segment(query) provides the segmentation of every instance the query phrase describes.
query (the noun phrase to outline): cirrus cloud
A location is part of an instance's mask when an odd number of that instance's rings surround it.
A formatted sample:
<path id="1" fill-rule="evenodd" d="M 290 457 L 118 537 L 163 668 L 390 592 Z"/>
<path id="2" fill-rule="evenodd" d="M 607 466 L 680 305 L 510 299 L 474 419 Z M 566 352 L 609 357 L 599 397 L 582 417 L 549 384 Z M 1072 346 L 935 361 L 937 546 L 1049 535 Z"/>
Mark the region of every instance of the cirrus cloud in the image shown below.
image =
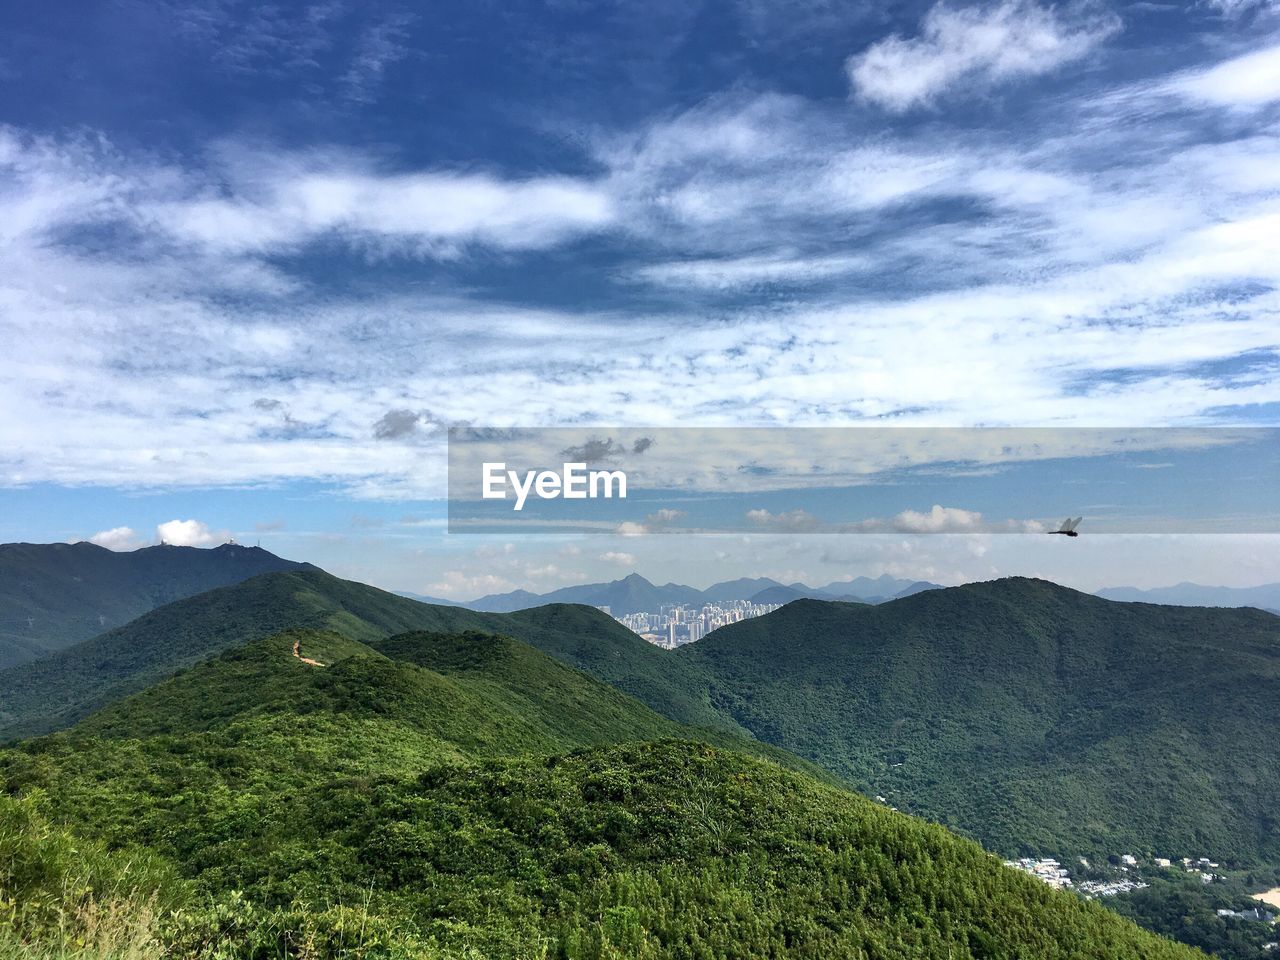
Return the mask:
<path id="1" fill-rule="evenodd" d="M 1078 60 L 1121 28 L 1116 15 L 1093 6 L 1043 7 L 1031 0 L 1007 0 L 991 7 L 956 8 L 941 1 L 924 16 L 918 38 L 895 35 L 878 42 L 848 60 L 845 68 L 855 92 L 861 99 L 896 112 L 931 104 L 957 86 L 986 88 L 1005 81 L 1048 73 L 1067 63 Z"/>

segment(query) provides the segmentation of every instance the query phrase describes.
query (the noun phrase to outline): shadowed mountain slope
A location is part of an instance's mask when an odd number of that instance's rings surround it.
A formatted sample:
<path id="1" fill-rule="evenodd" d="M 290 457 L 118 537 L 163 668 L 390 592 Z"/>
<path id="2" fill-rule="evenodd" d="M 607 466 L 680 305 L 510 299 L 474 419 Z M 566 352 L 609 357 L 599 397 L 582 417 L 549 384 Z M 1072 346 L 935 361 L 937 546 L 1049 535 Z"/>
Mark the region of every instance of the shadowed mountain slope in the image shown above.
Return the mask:
<path id="1" fill-rule="evenodd" d="M 1280 838 L 1274 813 L 1280 806 L 1280 764 L 1275 763 L 1280 727 L 1280 618 L 1255 610 L 1213 610 L 1110 602 L 1043 581 L 1016 578 L 929 591 L 877 606 L 799 600 L 766 616 L 724 628 L 674 653 L 681 666 L 715 678 L 713 703 L 758 738 L 795 752 L 894 804 L 963 830 L 1004 852 L 1200 855 L 1251 862 L 1280 860 Z"/>
<path id="2" fill-rule="evenodd" d="M 124 552 L 114 552 L 87 542 L 68 544 L 0 543 L 0 670 L 45 656 L 125 623 L 159 606 L 271 571 L 315 569 L 311 565 L 284 560 L 260 548 L 229 544 L 210 549 L 165 545 Z"/>
<path id="3" fill-rule="evenodd" d="M 664 714 L 682 722 L 734 728 L 706 703 L 705 686 L 696 677 L 668 678 L 654 648 L 604 614 L 590 608 L 556 605 L 506 615 L 480 613 L 456 607 L 428 605 L 315 570 L 270 574 L 161 607 L 124 626 L 33 663 L 0 672 L 0 737 L 31 735 L 65 727 L 95 709 L 222 650 L 287 629 L 330 630 L 362 643 L 413 630 L 448 632 L 474 631 L 512 635 L 637 695 Z"/>

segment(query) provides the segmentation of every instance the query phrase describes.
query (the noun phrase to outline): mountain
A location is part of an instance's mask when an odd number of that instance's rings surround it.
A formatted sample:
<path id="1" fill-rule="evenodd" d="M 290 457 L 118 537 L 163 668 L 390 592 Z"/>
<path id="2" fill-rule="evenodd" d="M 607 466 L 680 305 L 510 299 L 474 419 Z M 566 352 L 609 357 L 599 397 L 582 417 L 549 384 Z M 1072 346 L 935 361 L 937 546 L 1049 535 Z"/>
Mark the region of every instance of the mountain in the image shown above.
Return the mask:
<path id="1" fill-rule="evenodd" d="M 706 680 L 695 675 L 674 679 L 665 675 L 665 661 L 653 659 L 653 647 L 605 614 L 582 606 L 552 605 L 511 614 L 482 613 L 451 606 L 428 605 L 312 569 L 268 574 L 160 607 L 123 626 L 33 662 L 0 672 L 0 738 L 34 735 L 67 726 L 93 710 L 220 651 L 284 630 L 297 628 L 333 630 L 350 639 L 368 643 L 405 630 L 476 631 L 509 635 L 526 641 L 641 698 L 666 715 L 683 722 L 734 730 L 735 725 L 709 706 Z"/>
<path id="2" fill-rule="evenodd" d="M 770 578 L 743 578 L 717 583 L 704 590 L 674 583 L 657 586 L 638 574 L 632 574 L 620 580 L 567 587 L 543 594 L 537 594 L 524 590 L 489 595 L 470 601 L 459 601 L 456 605 L 480 611 L 509 612 L 548 603 L 575 603 L 598 607 L 607 606 L 614 617 L 641 612 L 656 612 L 663 606 L 680 604 L 696 607 L 706 604 L 742 600 L 764 603 L 783 603 L 802 597 L 821 599 L 855 599 L 867 602 L 878 602 L 927 589 L 937 589 L 938 585 L 923 581 L 899 580 L 886 575 L 876 579 L 861 577 L 851 581 L 838 581 L 818 590 L 799 582 L 786 585 Z M 449 604 L 454 602 L 405 593 L 401 594 L 428 602 Z"/>
<path id="3" fill-rule="evenodd" d="M 710 676 L 715 707 L 757 737 L 818 763 L 869 794 L 967 833 L 1004 854 L 1195 856 L 1251 864 L 1280 862 L 1280 765 L 1273 762 L 1280 737 L 1280 619 L 1260 611 L 1188 608 L 1111 602 L 1042 581 L 1017 578 L 928 591 L 877 606 L 798 600 L 771 614 L 725 627 L 670 654 L 680 665 L 674 674 Z"/>
<path id="4" fill-rule="evenodd" d="M 760 591 L 748 598 L 752 603 L 761 604 L 785 604 L 800 599 L 833 599 L 828 595 L 818 593 L 807 588 L 801 584 L 785 585 L 780 584 Z"/>
<path id="5" fill-rule="evenodd" d="M 710 603 L 749 599 L 764 590 L 782 586 L 778 581 L 765 577 L 760 578 L 743 578 L 717 583 L 700 593 L 700 603 Z"/>
<path id="6" fill-rule="evenodd" d="M 915 581 L 892 595 L 891 599 L 896 599 L 905 597 L 929 590 L 944 589 L 941 585 L 927 581 Z"/>
<path id="7" fill-rule="evenodd" d="M 879 603 L 931 589 L 941 589 L 940 585 L 927 581 L 910 581 L 884 574 L 877 578 L 861 576 L 848 580 L 835 581 L 815 590 L 808 591 L 812 598 L 853 599 L 868 603 Z"/>
<path id="8" fill-rule="evenodd" d="M 1109 600 L 1191 606 L 1218 607 L 1255 607 L 1272 611 L 1280 610 L 1280 583 L 1241 588 L 1214 586 L 1205 586 L 1188 582 L 1169 587 L 1146 589 L 1127 587 L 1109 588 L 1098 591 L 1096 595 Z"/>
<path id="9" fill-rule="evenodd" d="M 9 870 L 0 871 L 0 901 L 10 905 L 0 937 L 19 956 L 94 956 L 153 955 L 176 959 L 305 956 L 314 960 L 553 956 L 600 960 L 610 957 L 882 957 L 888 960 L 1030 956 L 1070 960 L 1190 960 L 1196 953 L 1148 933 L 1104 909 L 1007 868 L 970 841 L 773 763 L 713 746 L 619 692 L 508 637 L 412 632 L 361 643 L 337 633 L 304 630 L 275 635 L 237 647 L 105 709 L 63 733 L 0 751 L 0 820 Z"/>
<path id="10" fill-rule="evenodd" d="M 41 657 L 116 627 L 164 604 L 272 571 L 314 569 L 311 565 L 284 560 L 260 548 L 229 544 L 210 549 L 165 545 L 124 552 L 114 552 L 87 542 L 67 544 L 0 543 L 0 670 Z"/>
<path id="11" fill-rule="evenodd" d="M 0 672 L 0 737 L 64 728 L 94 710 L 223 650 L 290 628 L 321 629 L 370 646 L 407 631 L 496 633 L 514 637 L 635 697 L 670 720 L 762 741 L 817 764 L 861 790 L 965 832 L 1003 854 L 1093 855 L 1143 851 L 1162 856 L 1203 856 L 1247 864 L 1280 861 L 1280 843 L 1271 813 L 1280 803 L 1280 769 L 1265 760 L 1280 731 L 1280 619 L 1258 611 L 1186 608 L 1110 602 L 1041 581 L 1014 579 L 924 592 L 879 605 L 799 599 L 771 614 L 729 626 L 673 652 L 654 647 L 597 610 L 563 603 L 504 615 L 427 605 L 315 571 L 269 574 L 162 607 L 124 626 L 38 662 Z"/>
<path id="12" fill-rule="evenodd" d="M 386 749 L 393 760 L 411 751 L 417 762 L 468 756 L 506 756 L 530 752 L 553 753 L 588 746 L 687 734 L 690 729 L 661 716 L 622 692 L 510 637 L 472 631 L 458 634 L 417 631 L 361 643 L 331 631 L 292 630 L 236 647 L 137 694 L 115 702 L 76 725 L 76 735 L 124 739 L 223 732 L 234 724 L 238 736 L 255 727 L 265 730 L 296 722 L 305 729 L 308 746 L 359 738 L 352 726 L 374 721 L 378 740 L 362 745 L 362 764 Z M 341 757 L 325 760 L 330 772 L 342 768 Z"/>
<path id="13" fill-rule="evenodd" d="M 471 601 L 462 602 L 457 605 L 484 612 L 498 612 L 502 613 L 525 609 L 539 605 L 542 596 L 522 589 L 507 593 L 486 595 Z"/>
<path id="14" fill-rule="evenodd" d="M 395 591 L 396 595 L 420 602 L 434 605 L 467 607 L 467 604 L 442 598 L 425 595 L 407 591 Z"/>
<path id="15" fill-rule="evenodd" d="M 912 581 L 896 578 L 888 574 L 884 574 L 877 578 L 860 576 L 847 580 L 838 580 L 818 588 L 818 592 L 834 597 L 843 598 L 850 597 L 863 600 L 892 598 L 920 581 Z"/>
<path id="16" fill-rule="evenodd" d="M 717 583 L 704 590 L 674 583 L 657 586 L 638 574 L 632 574 L 620 580 L 568 587 L 544 594 L 534 594 L 523 590 L 491 595 L 461 604 L 471 609 L 500 612 L 522 609 L 546 603 L 578 603 L 597 607 L 608 606 L 612 615 L 619 616 L 639 612 L 656 612 L 663 606 L 681 604 L 695 607 L 709 603 L 720 603 L 737 600 L 752 600 L 756 602 L 788 602 L 784 600 L 754 600 L 763 592 L 790 599 L 800 596 L 817 596 L 822 595 L 802 584 L 784 585 L 770 578 L 743 578 Z"/>
<path id="17" fill-rule="evenodd" d="M 699 601 L 702 593 L 694 588 L 672 583 L 659 587 L 636 573 L 622 579 L 606 583 L 598 583 L 566 587 L 539 596 L 524 591 L 483 597 L 468 604 L 471 608 L 482 611 L 504 612 L 549 603 L 572 603 L 598 607 L 609 607 L 612 614 L 619 616 L 642 611 L 655 611 L 665 604 L 692 604 Z"/>
<path id="18" fill-rule="evenodd" d="M 315 571 L 267 574 L 162 607 L 126 625 L 37 662 L 0 672 L 0 737 L 60 729 L 115 700 L 230 647 L 290 628 L 330 630 L 370 647 L 405 631 L 496 633 L 514 637 L 635 697 L 670 720 L 760 740 L 817 764 L 860 789 L 964 832 L 1003 854 L 1106 855 L 1122 852 L 1205 857 L 1246 864 L 1280 861 L 1280 842 L 1271 812 L 1280 802 L 1280 770 L 1265 760 L 1280 731 L 1280 620 L 1261 611 L 1187 608 L 1110 602 L 1041 581 L 1015 579 L 927 591 L 879 605 L 799 599 L 767 616 L 734 624 L 673 652 L 655 648 L 596 609 L 563 603 L 504 615 L 427 605 Z"/>

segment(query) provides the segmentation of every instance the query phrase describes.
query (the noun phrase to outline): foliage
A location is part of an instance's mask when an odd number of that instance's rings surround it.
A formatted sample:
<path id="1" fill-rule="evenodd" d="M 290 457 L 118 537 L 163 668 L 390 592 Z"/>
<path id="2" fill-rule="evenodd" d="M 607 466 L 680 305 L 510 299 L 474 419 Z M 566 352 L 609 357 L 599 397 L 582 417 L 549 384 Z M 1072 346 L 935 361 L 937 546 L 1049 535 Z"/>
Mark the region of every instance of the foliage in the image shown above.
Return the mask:
<path id="1" fill-rule="evenodd" d="M 1280 939 L 1280 932 L 1271 924 L 1263 921 L 1218 916 L 1217 909 L 1245 911 L 1260 907 L 1274 914 L 1276 910 L 1249 897 L 1243 884 L 1238 879 L 1204 885 L 1197 874 L 1167 872 L 1162 876 L 1147 879 L 1150 886 L 1110 899 L 1108 906 L 1145 927 L 1180 941 L 1200 948 L 1224 960 L 1259 960 L 1275 954 L 1265 946 Z"/>
<path id="2" fill-rule="evenodd" d="M 75 837 L 51 825 L 43 811 L 45 797 L 37 791 L 19 799 L 0 794 L 0 955 L 42 960 L 46 957 L 83 957 L 87 960 L 137 960 L 158 955 L 155 922 L 160 913 L 173 914 L 182 903 L 186 892 L 166 863 L 148 852 L 135 850 L 126 855 L 110 855 L 100 844 Z"/>
<path id="3" fill-rule="evenodd" d="M 161 607 L 126 625 L 32 663 L 0 671 L 0 737 L 31 736 L 67 727 L 99 708 L 222 651 L 289 629 L 331 630 L 355 641 L 370 642 L 404 631 L 486 632 L 519 637 L 574 665 L 602 660 L 619 666 L 638 658 L 655 674 L 646 681 L 650 687 L 660 688 L 656 663 L 648 658 L 648 644 L 601 612 L 579 607 L 553 607 L 510 614 L 485 614 L 454 607 L 428 605 L 314 570 L 266 574 Z M 655 709 L 681 721 L 731 726 L 707 706 L 697 707 L 681 692 L 693 679 L 675 682 L 675 692 L 655 699 Z"/>
<path id="4" fill-rule="evenodd" d="M 977 845 L 776 764 L 688 740 L 651 738 L 685 730 L 618 692 L 509 638 L 420 634 L 379 641 L 380 651 L 333 633 L 291 633 L 236 649 L 108 709 L 74 729 L 0 752 L 0 781 L 28 825 L 41 804 L 61 827 L 22 827 L 53 852 L 10 858 L 56 866 L 9 871 L 6 890 L 52 889 L 76 871 L 61 842 L 122 863 L 159 863 L 182 878 L 91 887 L 120 893 L 116 915 L 131 918 L 169 958 L 266 958 L 557 957 L 573 960 L 620 957 L 1171 958 L 1193 955 L 1103 910 L 1006 868 Z M 92 960 L 149 954 L 47 952 L 77 942 L 75 930 L 25 922 L 11 929 L 31 960 L 62 954 Z M 294 640 L 325 667 L 311 667 L 291 655 Z M 178 902 L 158 902 L 157 892 L 180 894 Z"/>
<path id="5" fill-rule="evenodd" d="M 0 673 L 0 731 L 27 734 L 60 726 L 215 652 L 291 627 L 328 629 L 377 649 L 400 631 L 501 633 L 518 638 L 632 695 L 669 719 L 703 728 L 698 737 L 730 746 L 751 738 L 780 749 L 773 758 L 794 765 L 787 752 L 819 766 L 857 789 L 966 833 L 1005 855 L 1103 856 L 1120 852 L 1170 857 L 1207 855 L 1235 866 L 1280 862 L 1280 838 L 1270 811 L 1280 806 L 1280 765 L 1262 762 L 1280 730 L 1280 620 L 1261 611 L 1182 608 L 1105 601 L 1040 581 L 1013 579 L 923 593 L 879 606 L 801 600 L 765 617 L 730 626 L 675 652 L 654 648 L 597 610 L 557 604 L 504 615 L 423 604 L 314 571 L 270 574 L 169 605 L 122 628 L 43 661 Z"/>
<path id="6" fill-rule="evenodd" d="M 1206 856 L 1228 864 L 1280 863 L 1280 838 L 1273 812 L 1280 806 L 1280 765 L 1274 762 L 1280 715 L 1280 619 L 1257 610 L 1179 608 L 1105 601 L 1042 581 L 1011 579 L 919 594 L 878 606 L 799 600 L 768 616 L 733 625 L 675 652 L 676 667 L 713 676 L 712 702 L 757 737 L 816 762 L 868 794 L 966 833 L 1005 855 L 1192 857 Z"/>

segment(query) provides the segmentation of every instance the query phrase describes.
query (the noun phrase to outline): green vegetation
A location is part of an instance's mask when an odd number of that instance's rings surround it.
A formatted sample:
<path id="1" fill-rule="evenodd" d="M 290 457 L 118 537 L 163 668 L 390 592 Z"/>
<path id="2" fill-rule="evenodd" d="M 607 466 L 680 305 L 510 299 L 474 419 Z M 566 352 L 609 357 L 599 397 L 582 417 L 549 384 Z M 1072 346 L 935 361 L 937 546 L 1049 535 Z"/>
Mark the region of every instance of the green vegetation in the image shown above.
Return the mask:
<path id="1" fill-rule="evenodd" d="M 271 571 L 315 568 L 283 559 L 257 548 L 229 544 L 213 549 L 165 546 L 119 553 L 85 542 L 70 544 L 0 544 L 0 670 L 44 656 L 128 622 L 159 606 Z"/>
<path id="2" fill-rule="evenodd" d="M 485 614 L 454 607 L 428 605 L 313 570 L 267 574 L 161 607 L 120 628 L 34 662 L 0 672 L 0 739 L 35 735 L 68 726 L 102 706 L 221 651 L 291 628 L 332 630 L 352 640 L 371 642 L 403 631 L 477 631 L 515 636 L 640 696 L 665 715 L 682 722 L 736 729 L 708 705 L 695 677 L 668 680 L 648 644 L 601 612 L 582 607 L 552 606 L 510 614 Z"/>
<path id="3" fill-rule="evenodd" d="M 1166 607 L 1105 601 L 1042 581 L 1013 579 L 926 592 L 876 607 L 800 600 L 772 614 L 731 626 L 674 653 L 675 671 L 714 677 L 709 697 L 720 710 L 759 738 L 820 764 L 860 790 L 975 837 L 1005 855 L 1097 856 L 1125 853 L 1146 857 L 1208 856 L 1228 864 L 1280 864 L 1280 838 L 1274 812 L 1280 808 L 1280 767 L 1273 760 L 1280 731 L 1280 619 L 1260 611 Z"/>
<path id="4" fill-rule="evenodd" d="M 389 636 L 406 631 L 481 632 L 514 636 L 636 698 L 670 720 L 699 727 L 701 738 L 728 745 L 752 738 L 815 763 L 857 789 L 972 836 L 1003 855 L 1102 856 L 1128 851 L 1141 856 L 1206 856 L 1234 865 L 1280 864 L 1280 840 L 1273 812 L 1280 807 L 1280 768 L 1264 759 L 1280 731 L 1280 620 L 1261 611 L 1164 607 L 1108 602 L 1040 581 L 1008 580 L 930 591 L 878 606 L 802 600 L 671 653 L 649 645 L 596 609 L 558 604 L 503 615 L 419 603 L 316 571 L 269 574 L 166 606 L 114 631 L 39 662 L 0 672 L 0 736 L 28 735 L 67 726 L 94 709 L 218 652 L 290 627 L 330 630 L 380 650 Z M 393 657 L 414 660 L 403 647 Z"/>
<path id="5" fill-rule="evenodd" d="M 326 958 L 613 957 L 1011 958 L 1181 958 L 1195 955 L 1104 910 L 1006 868 L 975 844 L 779 765 L 683 738 L 691 732 L 623 694 L 510 638 L 417 632 L 363 643 L 334 632 L 295 631 L 239 647 L 117 703 L 67 731 L 0 751 L 0 905 L 0 951 L 23 958 Z"/>
<path id="6" fill-rule="evenodd" d="M 1266 761 L 1280 713 L 1280 620 L 1259 611 L 1174 608 L 1107 602 L 1039 581 L 1011 580 L 932 591 L 879 606 L 801 600 L 672 653 L 652 647 L 595 609 L 561 604 L 500 615 L 427 605 L 312 570 L 271 573 L 162 607 L 123 627 L 42 660 L 0 672 L 0 736 L 77 727 L 2 754 L 0 776 L 14 795 L 46 797 L 47 815 L 82 839 L 129 857 L 138 850 L 183 874 L 192 938 L 236 934 L 262 944 L 347 943 L 337 928 L 379 929 L 409 955 L 514 949 L 527 936 L 566 956 L 642 955 L 648 941 L 571 946 L 605 915 L 590 914 L 587 883 L 543 876 L 526 889 L 522 873 L 461 872 L 466 896 L 432 872 L 428 886 L 449 901 L 422 897 L 421 883 L 378 875 L 354 838 L 382 824 L 384 792 L 407 810 L 426 801 L 406 791 L 430 770 L 460 791 L 461 777 L 513 777 L 524 793 L 544 787 L 544 758 L 589 749 L 626 757 L 620 777 L 630 783 L 642 753 L 614 751 L 615 744 L 662 741 L 650 751 L 685 751 L 672 738 L 723 748 L 717 764 L 776 762 L 813 792 L 844 783 L 966 834 L 1005 855 L 1211 857 L 1237 869 L 1280 863 L 1273 810 L 1280 806 L 1280 769 Z M 661 873 L 719 884 L 728 899 L 694 900 L 710 919 L 721 909 L 761 917 L 753 947 L 773 949 L 771 919 L 799 909 L 785 892 L 738 882 L 727 846 L 713 861 L 612 859 L 592 874 L 611 884 L 655 883 L 656 897 L 685 897 Z M 1201 891 L 1160 889 L 1115 902 L 1149 927 L 1238 959 L 1255 946 L 1258 930 L 1215 917 Z M 173 954 L 179 934 L 132 894 L 91 916 L 135 917 Z M 454 834 L 492 814 L 451 798 Z M 486 871 L 514 855 L 487 848 L 497 827 L 471 842 Z M 323 809 L 367 818 L 328 820 L 321 834 L 306 832 Z M 636 906 L 646 938 L 665 922 Z M 887 951 L 904 950 L 912 935 L 895 927 Z M 494 935 L 479 915 L 505 917 Z M 858 956 L 850 940 L 823 947 Z M 972 955 L 1012 956 L 998 944 Z M 830 884 L 821 871 L 793 882 Z M 474 899 L 478 888 L 505 891 Z"/>
<path id="7" fill-rule="evenodd" d="M 1198 875 L 1178 872 L 1166 872 L 1160 876 L 1148 877 L 1149 887 L 1109 899 L 1107 906 L 1147 928 L 1211 953 L 1222 960 L 1263 960 L 1276 954 L 1265 945 L 1280 941 L 1280 931 L 1270 923 L 1249 919 L 1219 916 L 1217 910 L 1248 911 L 1257 908 L 1276 914 L 1276 908 L 1267 906 L 1248 896 L 1247 889 L 1257 886 L 1257 881 L 1246 883 L 1237 877 L 1207 885 L 1201 883 Z M 1277 882 L 1273 875 L 1267 882 Z"/>
<path id="8" fill-rule="evenodd" d="M 0 956 L 22 960 L 135 960 L 158 955 L 155 924 L 160 916 L 170 916 L 185 903 L 185 892 L 173 870 L 156 858 L 136 851 L 127 857 L 110 855 L 102 846 L 53 827 L 42 811 L 44 797 L 37 793 L 20 799 L 0 794 Z"/>

